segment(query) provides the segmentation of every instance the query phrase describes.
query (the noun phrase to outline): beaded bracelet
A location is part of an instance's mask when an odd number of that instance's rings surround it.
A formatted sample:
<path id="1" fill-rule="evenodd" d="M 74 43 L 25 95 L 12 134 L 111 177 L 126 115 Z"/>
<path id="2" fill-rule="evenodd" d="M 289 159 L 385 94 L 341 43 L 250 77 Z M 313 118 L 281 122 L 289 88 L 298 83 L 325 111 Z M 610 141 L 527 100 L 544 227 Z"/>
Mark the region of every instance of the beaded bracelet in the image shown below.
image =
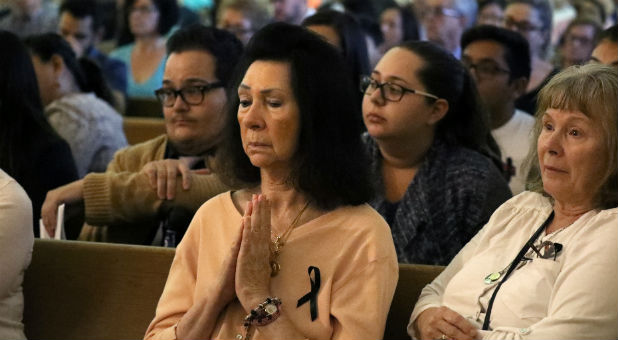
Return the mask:
<path id="1" fill-rule="evenodd" d="M 267 297 L 265 301 L 261 303 L 255 308 L 251 310 L 249 314 L 245 317 L 243 325 L 247 327 L 251 325 L 260 326 L 264 326 L 274 321 L 279 317 L 280 313 L 280 306 L 282 302 L 279 298 L 275 297 Z"/>

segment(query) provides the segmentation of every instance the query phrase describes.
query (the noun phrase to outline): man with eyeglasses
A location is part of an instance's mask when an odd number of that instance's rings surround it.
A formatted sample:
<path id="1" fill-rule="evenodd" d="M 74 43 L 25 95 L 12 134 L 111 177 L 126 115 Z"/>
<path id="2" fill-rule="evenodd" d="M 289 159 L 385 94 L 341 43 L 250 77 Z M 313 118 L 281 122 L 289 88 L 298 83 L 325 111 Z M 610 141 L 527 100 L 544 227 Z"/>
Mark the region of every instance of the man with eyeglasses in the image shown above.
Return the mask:
<path id="1" fill-rule="evenodd" d="M 167 134 L 117 152 L 105 173 L 91 173 L 83 179 L 48 192 L 42 211 L 43 221 L 48 229 L 56 223 L 55 213 L 59 204 L 84 202 L 86 225 L 79 239 L 109 242 L 144 244 L 162 244 L 156 236 L 161 220 L 167 242 L 168 232 L 174 232 L 171 247 L 179 242 L 194 211 L 209 198 L 228 189 L 212 171 L 210 166 L 226 120 L 224 110 L 227 100 L 225 89 L 242 51 L 242 44 L 230 32 L 198 25 L 176 31 L 167 44 L 168 56 L 165 67 L 163 87 L 155 92 L 163 107 Z M 182 181 L 176 178 L 182 173 Z"/>
<path id="2" fill-rule="evenodd" d="M 422 23 L 428 40 L 441 46 L 453 54 L 456 58 L 460 58 L 461 54 L 461 50 L 459 44 L 461 36 L 464 30 L 470 27 L 475 23 L 477 11 L 477 4 L 476 0 L 426 0 L 426 5 L 423 12 Z"/>
<path id="3" fill-rule="evenodd" d="M 492 135 L 500 148 L 505 172 L 511 191 L 515 195 L 524 191 L 526 178 L 528 173 L 527 169 L 523 167 L 523 162 L 529 150 L 531 143 L 530 137 L 534 124 L 534 118 L 529 114 L 515 108 L 515 100 L 525 91 L 530 73 L 530 60 L 528 43 L 520 34 L 498 27 L 485 25 L 475 27 L 465 32 L 462 37 L 462 62 L 469 71 L 475 81 L 483 103 L 489 114 Z"/>

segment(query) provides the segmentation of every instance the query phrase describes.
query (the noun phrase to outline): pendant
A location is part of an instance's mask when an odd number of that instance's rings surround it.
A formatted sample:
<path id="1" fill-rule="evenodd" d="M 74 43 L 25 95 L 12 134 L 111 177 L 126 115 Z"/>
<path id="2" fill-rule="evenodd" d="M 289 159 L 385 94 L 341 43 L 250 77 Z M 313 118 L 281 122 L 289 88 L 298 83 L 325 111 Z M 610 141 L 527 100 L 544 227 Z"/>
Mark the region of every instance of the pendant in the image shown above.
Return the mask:
<path id="1" fill-rule="evenodd" d="M 498 272 L 494 272 L 487 275 L 484 280 L 485 284 L 489 285 L 497 281 L 502 275 L 502 271 Z"/>
<path id="2" fill-rule="evenodd" d="M 276 276 L 279 272 L 281 267 L 280 266 L 278 262 L 274 260 L 272 260 L 270 261 L 271 273 L 271 277 L 272 277 Z"/>

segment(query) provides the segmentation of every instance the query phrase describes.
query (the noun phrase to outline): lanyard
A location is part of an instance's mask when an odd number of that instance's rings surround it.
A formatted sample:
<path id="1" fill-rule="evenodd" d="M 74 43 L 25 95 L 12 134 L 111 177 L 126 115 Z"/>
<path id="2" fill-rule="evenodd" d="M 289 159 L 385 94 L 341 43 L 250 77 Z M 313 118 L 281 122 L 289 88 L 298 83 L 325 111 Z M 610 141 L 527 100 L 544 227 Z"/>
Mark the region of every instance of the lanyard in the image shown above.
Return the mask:
<path id="1" fill-rule="evenodd" d="M 532 236 L 524 245 L 513 261 L 510 265 L 505 275 L 502 279 L 497 285 L 489 301 L 483 325 L 482 330 L 489 330 L 490 317 L 494 301 L 497 294 L 502 285 L 509 277 L 511 273 L 512 273 L 528 251 L 533 243 L 540 235 L 552 221 L 554 217 L 554 211 L 552 210 L 551 214 Z"/>

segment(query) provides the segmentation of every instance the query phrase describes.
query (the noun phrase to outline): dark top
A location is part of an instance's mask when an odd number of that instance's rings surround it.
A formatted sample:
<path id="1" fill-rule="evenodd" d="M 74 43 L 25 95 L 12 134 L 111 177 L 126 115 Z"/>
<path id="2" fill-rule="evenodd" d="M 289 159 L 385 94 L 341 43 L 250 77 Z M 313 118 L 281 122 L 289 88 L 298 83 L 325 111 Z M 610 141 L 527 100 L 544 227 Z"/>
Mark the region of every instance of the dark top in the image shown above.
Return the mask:
<path id="1" fill-rule="evenodd" d="M 551 79 L 555 75 L 561 71 L 557 68 L 554 68 L 540 84 L 540 85 L 531 91 L 526 93 L 518 98 L 515 102 L 515 107 L 518 109 L 528 113 L 535 116 L 537 105 L 537 96 L 540 91 Z"/>
<path id="2" fill-rule="evenodd" d="M 48 191 L 69 183 L 78 179 L 77 170 L 75 164 L 69 145 L 60 137 L 49 132 L 42 131 L 38 132 L 32 131 L 33 135 L 31 137 L 32 142 L 30 146 L 25 146 L 22 156 L 30 161 L 28 166 L 18 174 L 10 174 L 25 190 L 32 202 L 33 212 L 33 219 L 34 233 L 35 237 L 39 237 L 39 222 L 42 205 Z"/>
<path id="3" fill-rule="evenodd" d="M 382 157 L 376 143 L 368 134 L 364 134 L 363 139 L 372 161 L 371 166 L 377 183 L 378 195 L 369 203 L 389 221 L 399 263 L 410 263 L 440 265 L 447 265 L 459 251 L 483 226 L 497 207 L 511 197 L 510 189 L 498 169 L 488 158 L 477 152 L 466 148 L 448 145 L 440 139 L 436 139 L 427 154 L 425 160 L 414 177 L 402 199 L 395 205 L 384 198 L 381 171 Z"/>
<path id="4" fill-rule="evenodd" d="M 127 85 L 127 66 L 123 61 L 110 57 L 99 51 L 95 48 L 91 48 L 86 53 L 87 57 L 93 60 L 100 68 L 110 88 L 121 92 L 126 95 Z"/>

